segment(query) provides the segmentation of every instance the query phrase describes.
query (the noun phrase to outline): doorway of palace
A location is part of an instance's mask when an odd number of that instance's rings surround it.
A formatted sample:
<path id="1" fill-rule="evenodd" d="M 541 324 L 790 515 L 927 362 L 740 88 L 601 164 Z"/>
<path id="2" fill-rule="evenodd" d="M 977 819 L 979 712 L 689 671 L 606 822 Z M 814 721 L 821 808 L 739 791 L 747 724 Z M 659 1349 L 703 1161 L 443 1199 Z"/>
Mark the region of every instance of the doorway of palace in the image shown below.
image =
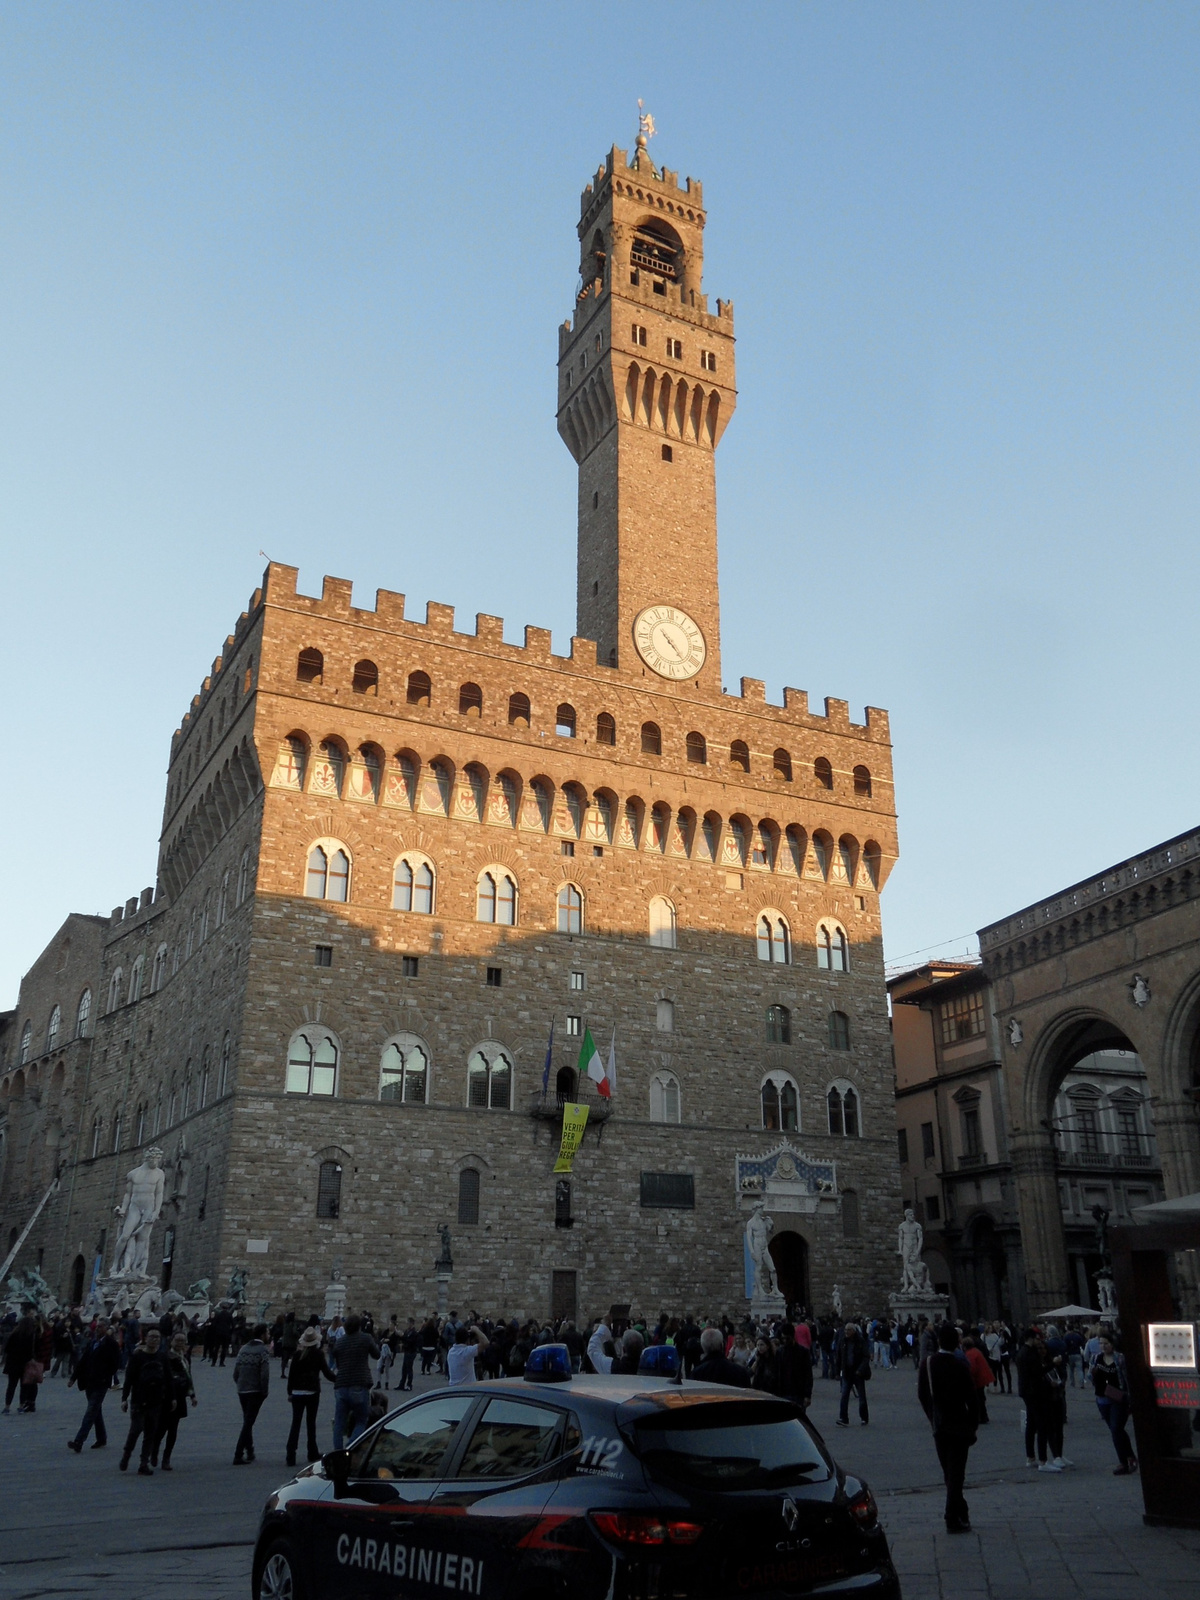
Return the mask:
<path id="1" fill-rule="evenodd" d="M 552 1274 L 551 1293 L 551 1317 L 553 1321 L 566 1320 L 577 1321 L 577 1276 L 575 1270 L 554 1270 Z"/>
<path id="2" fill-rule="evenodd" d="M 967 1317 L 995 1321 L 1010 1310 L 1008 1303 L 1007 1261 L 1004 1247 L 997 1234 L 994 1220 L 990 1215 L 981 1214 L 973 1221 L 968 1236 L 971 1266 L 971 1293 L 963 1298 L 970 1299 L 970 1305 L 959 1308 Z"/>
<path id="3" fill-rule="evenodd" d="M 76 1256 L 73 1264 L 72 1279 L 71 1306 L 80 1306 L 83 1301 L 86 1266 L 85 1258 L 81 1254 Z"/>
<path id="4" fill-rule="evenodd" d="M 789 1306 L 809 1306 L 808 1244 L 800 1234 L 790 1230 L 775 1232 L 768 1245 L 778 1286 Z"/>

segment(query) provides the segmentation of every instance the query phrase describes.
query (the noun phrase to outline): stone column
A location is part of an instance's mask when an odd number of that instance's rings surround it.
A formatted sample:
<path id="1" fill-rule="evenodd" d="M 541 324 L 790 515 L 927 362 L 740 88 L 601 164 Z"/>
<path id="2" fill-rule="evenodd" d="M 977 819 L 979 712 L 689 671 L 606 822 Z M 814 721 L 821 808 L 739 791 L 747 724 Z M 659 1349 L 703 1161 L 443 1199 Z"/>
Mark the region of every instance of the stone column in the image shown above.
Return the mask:
<path id="1" fill-rule="evenodd" d="M 1155 1138 L 1162 1168 L 1166 1198 L 1173 1199 L 1200 1191 L 1200 1105 L 1190 1098 L 1170 1099 L 1164 1097 L 1154 1100 L 1153 1109 Z"/>
<path id="2" fill-rule="evenodd" d="M 1070 1285 L 1054 1152 L 1049 1130 L 1010 1132 L 1010 1151 L 1020 1219 L 1030 1315 L 1074 1299 L 1074 1291 Z"/>

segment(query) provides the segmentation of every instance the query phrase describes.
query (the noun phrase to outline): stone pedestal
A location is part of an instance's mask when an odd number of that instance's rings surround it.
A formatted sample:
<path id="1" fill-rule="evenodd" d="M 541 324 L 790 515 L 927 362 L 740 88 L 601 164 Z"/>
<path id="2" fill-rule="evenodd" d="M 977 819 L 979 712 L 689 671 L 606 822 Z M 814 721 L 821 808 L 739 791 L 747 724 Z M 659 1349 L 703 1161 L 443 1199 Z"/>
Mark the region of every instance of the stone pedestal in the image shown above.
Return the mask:
<path id="1" fill-rule="evenodd" d="M 448 1309 L 449 1287 L 452 1272 L 438 1267 L 436 1274 L 437 1288 L 437 1314 L 440 1319 L 445 1319 Z"/>
<path id="2" fill-rule="evenodd" d="M 771 1319 L 782 1319 L 786 1313 L 786 1302 L 781 1294 L 770 1295 L 757 1293 L 750 1298 L 750 1316 L 757 1321 L 767 1321 Z"/>
<path id="3" fill-rule="evenodd" d="M 346 1305 L 346 1285 L 335 1278 L 326 1286 L 325 1293 L 324 1318 L 327 1323 L 336 1317 L 344 1317 Z"/>
<path id="4" fill-rule="evenodd" d="M 157 1281 L 144 1274 L 121 1274 L 97 1279 L 93 1298 L 100 1302 L 105 1315 L 119 1317 L 127 1310 L 135 1308 L 152 1298 L 151 1291 L 158 1292 Z"/>
<path id="5" fill-rule="evenodd" d="M 949 1296 L 941 1294 L 916 1294 L 909 1292 L 897 1292 L 888 1295 L 889 1310 L 892 1317 L 901 1323 L 911 1317 L 915 1323 L 923 1316 L 931 1324 L 948 1316 Z"/>

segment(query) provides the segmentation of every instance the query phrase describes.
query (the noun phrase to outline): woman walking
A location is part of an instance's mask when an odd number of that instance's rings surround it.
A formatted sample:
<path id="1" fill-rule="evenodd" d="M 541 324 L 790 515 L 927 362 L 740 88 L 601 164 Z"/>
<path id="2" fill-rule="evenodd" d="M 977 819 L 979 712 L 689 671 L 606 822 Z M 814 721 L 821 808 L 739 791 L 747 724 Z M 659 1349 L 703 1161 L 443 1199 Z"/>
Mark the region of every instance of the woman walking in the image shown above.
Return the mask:
<path id="1" fill-rule="evenodd" d="M 1099 1342 L 1100 1352 L 1092 1367 L 1091 1376 L 1099 1412 L 1110 1432 L 1119 1461 L 1113 1475 L 1129 1475 L 1137 1470 L 1138 1463 L 1126 1430 L 1130 1410 L 1127 1372 L 1124 1357 L 1116 1351 L 1110 1338 L 1102 1337 Z"/>
<path id="2" fill-rule="evenodd" d="M 295 1466 L 302 1421 L 307 1422 L 307 1458 L 310 1464 L 318 1459 L 321 1453 L 317 1443 L 316 1420 L 320 1402 L 320 1385 L 322 1374 L 332 1383 L 336 1376 L 331 1369 L 322 1350 L 320 1329 L 308 1326 L 302 1334 L 295 1354 L 290 1363 L 287 1379 L 288 1394 L 293 1414 L 286 1450 L 286 1465 Z"/>
<path id="3" fill-rule="evenodd" d="M 157 1466 L 161 1447 L 161 1471 L 172 1471 L 171 1456 L 176 1443 L 179 1423 L 187 1413 L 189 1402 L 193 1408 L 198 1402 L 192 1377 L 188 1333 L 182 1332 L 172 1336 L 167 1359 L 168 1381 L 163 1411 L 163 1431 L 151 1454 L 151 1466 Z"/>

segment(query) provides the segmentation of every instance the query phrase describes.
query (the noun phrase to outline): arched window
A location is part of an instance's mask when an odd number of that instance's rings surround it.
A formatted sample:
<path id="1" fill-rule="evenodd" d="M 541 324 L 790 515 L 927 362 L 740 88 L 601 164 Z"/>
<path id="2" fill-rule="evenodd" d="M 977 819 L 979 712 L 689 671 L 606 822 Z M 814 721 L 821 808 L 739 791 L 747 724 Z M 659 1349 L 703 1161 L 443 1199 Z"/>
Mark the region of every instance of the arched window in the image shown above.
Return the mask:
<path id="1" fill-rule="evenodd" d="M 408 677 L 406 693 L 407 704 L 426 707 L 430 706 L 431 692 L 431 680 L 428 674 L 422 671 L 413 671 Z"/>
<path id="2" fill-rule="evenodd" d="M 641 752 L 658 756 L 662 755 L 662 742 L 661 729 L 657 723 L 649 721 L 642 724 L 641 731 Z"/>
<path id="3" fill-rule="evenodd" d="M 746 773 L 750 772 L 750 759 L 748 747 L 744 741 L 734 740 L 730 748 L 730 762 L 733 767 Z"/>
<path id="4" fill-rule="evenodd" d="M 796 1083 L 790 1075 L 780 1072 L 772 1072 L 764 1079 L 761 1090 L 762 1125 L 764 1129 L 774 1131 L 799 1131 L 799 1098 Z"/>
<path id="5" fill-rule="evenodd" d="M 115 1011 L 120 1006 L 123 983 L 123 969 L 118 967 L 111 977 L 109 986 L 107 1012 Z"/>
<path id="6" fill-rule="evenodd" d="M 301 683 L 323 683 L 323 656 L 321 650 L 310 647 L 301 650 L 298 655 L 296 677 Z"/>
<path id="7" fill-rule="evenodd" d="M 344 848 L 331 840 L 328 848 L 320 843 L 313 847 L 308 856 L 305 895 L 311 898 L 319 898 L 342 903 L 349 901 L 350 863 L 348 855 Z"/>
<path id="8" fill-rule="evenodd" d="M 843 1236 L 847 1238 L 858 1238 L 860 1233 L 859 1200 L 857 1192 L 852 1189 L 842 1191 L 842 1228 Z"/>
<path id="9" fill-rule="evenodd" d="M 860 1136 L 858 1094 L 849 1083 L 841 1082 L 831 1086 L 827 1095 L 829 1133 L 834 1136 L 856 1138 Z"/>
<path id="10" fill-rule="evenodd" d="M 656 1004 L 656 1027 L 659 1031 L 674 1032 L 675 1008 L 674 1004 L 669 998 L 659 998 Z"/>
<path id="11" fill-rule="evenodd" d="M 601 745 L 610 746 L 615 746 L 616 740 L 616 725 L 615 718 L 607 712 L 598 714 L 596 729 L 596 742 Z"/>
<path id="12" fill-rule="evenodd" d="M 135 1145 L 140 1147 L 144 1143 L 146 1116 L 146 1107 L 144 1103 L 139 1105 L 136 1112 L 135 1135 Z"/>
<path id="13" fill-rule="evenodd" d="M 469 1107 L 507 1110 L 511 1108 L 513 1092 L 513 1069 L 511 1057 L 504 1048 L 490 1041 L 479 1046 L 471 1053 L 468 1063 L 467 1103 Z"/>
<path id="14" fill-rule="evenodd" d="M 870 798 L 872 794 L 872 781 L 869 769 L 863 765 L 856 765 L 853 770 L 854 794 L 859 797 Z"/>
<path id="15" fill-rule="evenodd" d="M 151 979 L 151 993 L 158 993 L 166 979 L 166 973 L 168 954 L 168 946 L 164 943 L 159 946 L 154 958 Z"/>
<path id="16" fill-rule="evenodd" d="M 198 1108 L 203 1110 L 207 1105 L 210 1081 L 210 1063 L 208 1046 L 206 1046 L 203 1053 L 200 1075 L 200 1082 Z"/>
<path id="17" fill-rule="evenodd" d="M 222 1097 L 228 1092 L 230 1085 L 230 1069 L 231 1041 L 229 1032 L 225 1032 L 222 1047 L 220 1069 L 219 1092 Z"/>
<path id="18" fill-rule="evenodd" d="M 248 848 L 243 854 L 240 863 L 237 884 L 237 893 L 236 904 L 241 905 L 245 900 L 249 892 L 250 880 L 250 853 Z"/>
<path id="19" fill-rule="evenodd" d="M 766 1008 L 765 1021 L 765 1034 L 767 1043 L 791 1044 L 790 1010 L 786 1006 L 777 1004 Z"/>
<path id="20" fill-rule="evenodd" d="M 517 892 L 514 878 L 503 869 L 491 867 L 479 875 L 477 890 L 477 921 L 512 926 L 516 924 Z"/>
<path id="21" fill-rule="evenodd" d="M 374 696 L 378 693 L 379 673 L 377 665 L 372 660 L 362 659 L 355 664 L 352 677 L 352 689 L 355 693 Z"/>
<path id="22" fill-rule="evenodd" d="M 531 708 L 528 696 L 522 693 L 514 693 L 509 697 L 508 716 L 509 725 L 526 729 L 530 726 L 531 714 Z"/>
<path id="23" fill-rule="evenodd" d="M 829 1015 L 829 1045 L 831 1049 L 840 1050 L 850 1050 L 850 1027 L 848 1015 L 840 1011 L 832 1011 Z"/>
<path id="24" fill-rule="evenodd" d="M 286 1093 L 317 1096 L 333 1096 L 336 1092 L 339 1051 L 335 1038 L 328 1030 L 313 1025 L 297 1031 L 289 1045 L 285 1086 Z"/>
<path id="25" fill-rule="evenodd" d="M 672 1072 L 659 1072 L 652 1077 L 650 1087 L 650 1118 L 653 1122 L 679 1124 L 681 1120 L 681 1101 L 679 1081 Z"/>
<path id="26" fill-rule="evenodd" d="M 307 743 L 300 735 L 293 734 L 284 739 L 279 746 L 271 785 L 299 792 L 304 788 L 307 760 Z"/>
<path id="27" fill-rule="evenodd" d="M 777 748 L 773 756 L 773 769 L 776 775 L 784 781 L 791 782 L 793 778 L 792 764 L 789 752 L 783 748 Z"/>
<path id="28" fill-rule="evenodd" d="M 139 955 L 136 959 L 131 970 L 128 999 L 131 1004 L 140 999 L 144 969 L 144 956 Z"/>
<path id="29" fill-rule="evenodd" d="M 560 1106 L 566 1102 L 574 1102 L 577 1097 L 577 1076 L 575 1071 L 570 1065 L 559 1068 L 556 1074 L 555 1083 L 556 1102 Z"/>
<path id="30" fill-rule="evenodd" d="M 833 790 L 833 770 L 830 761 L 822 756 L 814 761 L 814 776 L 818 784 L 824 789 Z"/>
<path id="31" fill-rule="evenodd" d="M 47 1027 L 46 1040 L 46 1053 L 55 1050 L 61 1026 L 61 1007 L 56 1003 L 50 1015 Z"/>
<path id="32" fill-rule="evenodd" d="M 19 1055 L 19 1064 L 24 1065 L 29 1061 L 32 1047 L 32 1020 L 26 1020 L 21 1035 Z"/>
<path id="33" fill-rule="evenodd" d="M 381 1101 L 421 1104 L 428 1102 L 429 1068 L 428 1053 L 422 1041 L 410 1034 L 399 1034 L 389 1041 L 382 1054 L 379 1097 Z"/>
<path id="34" fill-rule="evenodd" d="M 409 853 L 399 858 L 394 866 L 392 907 L 397 910 L 422 914 L 432 914 L 434 907 L 435 874 L 432 864 L 427 858 Z"/>
<path id="35" fill-rule="evenodd" d="M 555 722 L 555 731 L 557 736 L 573 738 L 576 736 L 576 714 L 574 708 L 570 704 L 564 703 L 557 706 Z"/>
<path id="36" fill-rule="evenodd" d="M 817 929 L 817 946 L 818 968 L 834 971 L 848 971 L 849 964 L 848 955 L 849 949 L 847 935 L 838 923 L 822 922 Z"/>
<path id="37" fill-rule="evenodd" d="M 90 1018 L 92 999 L 90 987 L 84 989 L 80 997 L 77 1009 L 75 1038 L 80 1039 L 86 1037 Z"/>
<path id="38" fill-rule="evenodd" d="M 649 912 L 649 941 L 652 946 L 674 949 L 677 943 L 676 930 L 676 910 L 671 901 L 662 896 L 656 896 L 650 901 Z"/>
<path id="39" fill-rule="evenodd" d="M 460 1171 L 458 1186 L 458 1204 L 457 1219 L 460 1225 L 477 1225 L 479 1221 L 480 1181 L 480 1173 L 477 1169 L 468 1167 Z"/>
<path id="40" fill-rule="evenodd" d="M 688 763 L 695 764 L 707 764 L 707 749 L 705 737 L 701 732 L 693 731 L 686 735 L 686 758 Z"/>
<path id="41" fill-rule="evenodd" d="M 790 931 L 786 920 L 779 912 L 765 911 L 759 916 L 757 923 L 757 953 L 760 960 L 777 964 L 788 964 L 790 960 Z"/>
<path id="42" fill-rule="evenodd" d="M 318 1218 L 333 1220 L 340 1216 L 341 1200 L 341 1189 L 343 1169 L 341 1164 L 335 1160 L 326 1160 L 321 1163 L 319 1168 L 316 1213 Z"/>
<path id="43" fill-rule="evenodd" d="M 564 884 L 559 890 L 557 898 L 557 927 L 559 932 L 570 934 L 580 934 L 582 930 L 583 899 L 581 891 L 574 884 Z"/>
<path id="44" fill-rule="evenodd" d="M 482 690 L 478 684 L 468 682 L 461 685 L 459 693 L 459 714 L 470 717 L 479 718 L 482 713 L 483 699 Z"/>

